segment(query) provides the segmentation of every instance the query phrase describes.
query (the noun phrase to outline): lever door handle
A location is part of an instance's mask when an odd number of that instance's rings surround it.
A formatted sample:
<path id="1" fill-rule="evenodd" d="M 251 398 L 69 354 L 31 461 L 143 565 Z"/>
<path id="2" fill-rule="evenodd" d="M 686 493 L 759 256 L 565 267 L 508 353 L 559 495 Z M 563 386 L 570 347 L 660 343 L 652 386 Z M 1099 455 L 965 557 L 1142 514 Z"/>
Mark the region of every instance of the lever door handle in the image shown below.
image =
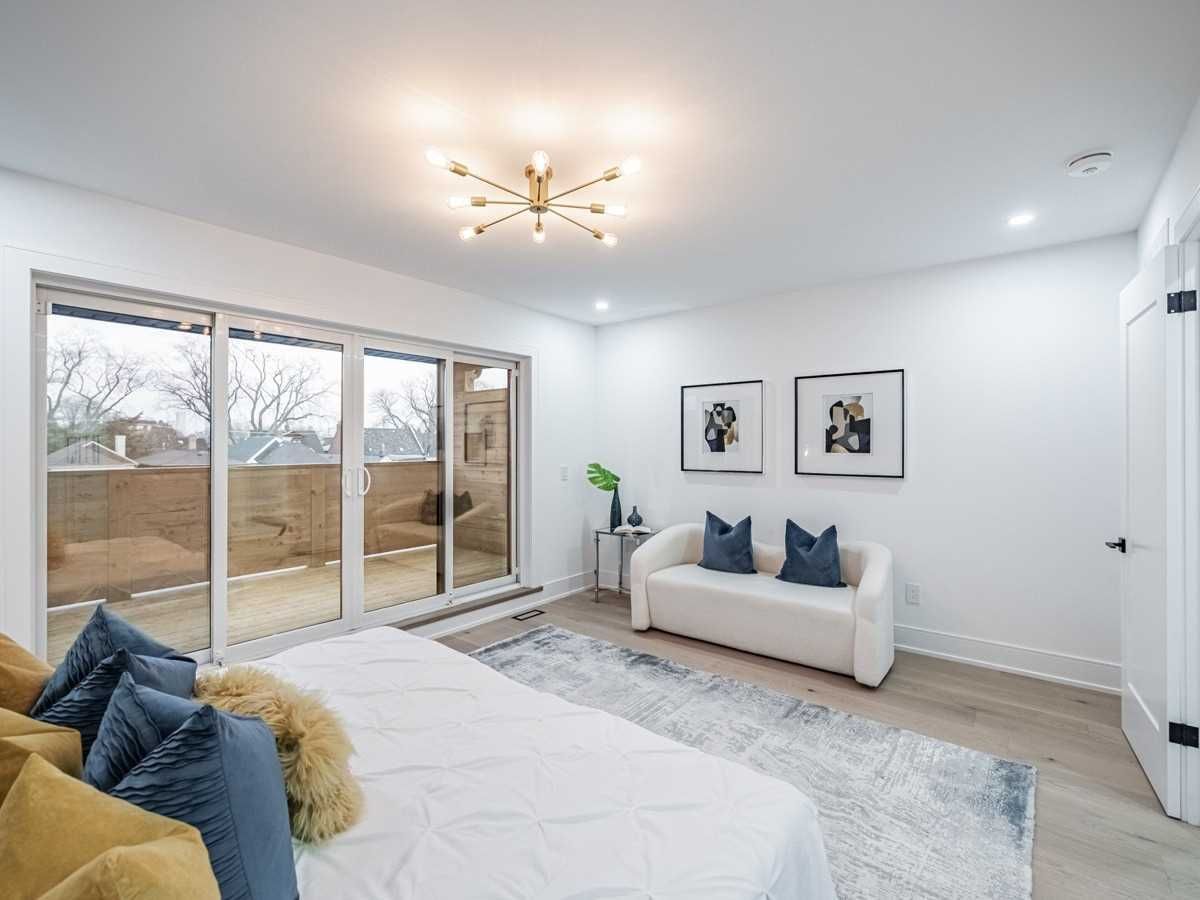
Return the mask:
<path id="1" fill-rule="evenodd" d="M 1125 537 L 1121 537 L 1114 541 L 1106 541 L 1105 546 L 1111 549 L 1115 549 L 1122 553 L 1127 553 L 1127 547 Z"/>

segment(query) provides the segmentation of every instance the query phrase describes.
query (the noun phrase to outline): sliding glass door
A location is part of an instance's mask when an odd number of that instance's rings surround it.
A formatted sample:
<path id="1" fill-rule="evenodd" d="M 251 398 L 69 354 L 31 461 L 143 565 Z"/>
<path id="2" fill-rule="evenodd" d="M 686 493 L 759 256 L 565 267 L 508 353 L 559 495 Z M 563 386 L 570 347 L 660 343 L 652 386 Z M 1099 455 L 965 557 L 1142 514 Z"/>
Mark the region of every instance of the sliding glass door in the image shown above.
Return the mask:
<path id="1" fill-rule="evenodd" d="M 507 362 L 480 360 L 457 360 L 454 365 L 454 403 L 455 445 L 453 517 L 454 521 L 453 564 L 455 589 L 507 578 L 513 574 L 512 529 L 513 411 L 513 368 Z"/>
<path id="2" fill-rule="evenodd" d="M 364 344 L 362 389 L 363 541 L 364 611 L 372 612 L 444 593 L 445 527 L 442 504 L 444 479 L 442 434 L 444 361 L 440 358 L 409 352 L 375 341 Z"/>
<path id="3" fill-rule="evenodd" d="M 343 476 L 342 441 L 343 346 L 334 335 L 273 323 L 256 322 L 228 329 L 228 360 L 226 381 L 228 498 L 228 644 L 236 644 L 342 619 L 341 557 Z"/>
<path id="4" fill-rule="evenodd" d="M 46 658 L 57 664 L 97 605 L 102 604 L 184 652 L 198 652 L 210 647 L 210 426 L 208 380 L 211 358 L 211 317 L 64 291 L 41 289 L 38 296 L 45 314 L 45 459 Z"/>
<path id="5" fill-rule="evenodd" d="M 43 369 L 45 645 L 49 659 L 58 661 L 95 608 L 102 604 L 183 652 L 233 659 L 253 657 L 301 640 L 430 614 L 515 580 L 516 363 L 346 332 L 169 306 L 71 289 L 38 287 L 45 352 Z"/>

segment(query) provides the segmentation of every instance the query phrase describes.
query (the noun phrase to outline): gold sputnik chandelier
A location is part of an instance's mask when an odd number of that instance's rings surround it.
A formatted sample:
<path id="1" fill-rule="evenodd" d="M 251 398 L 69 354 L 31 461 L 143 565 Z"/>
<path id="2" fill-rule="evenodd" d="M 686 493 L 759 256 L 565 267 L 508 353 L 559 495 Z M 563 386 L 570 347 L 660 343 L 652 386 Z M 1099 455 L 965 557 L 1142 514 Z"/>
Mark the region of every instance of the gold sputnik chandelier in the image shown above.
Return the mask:
<path id="1" fill-rule="evenodd" d="M 523 172 L 528 181 L 528 194 L 504 186 L 471 172 L 466 165 L 450 159 L 435 148 L 429 148 L 425 155 L 428 162 L 462 177 L 471 177 L 518 199 L 491 199 L 484 196 L 450 197 L 447 202 L 449 207 L 456 210 L 469 207 L 516 206 L 521 208 L 490 222 L 461 228 L 458 236 L 464 241 L 468 241 L 492 227 L 524 213 L 533 214 L 536 218 L 532 234 L 534 243 L 541 244 L 545 241 L 544 216 L 556 216 L 584 230 L 608 247 L 614 247 L 619 242 L 616 234 L 587 226 L 562 210 L 582 210 L 591 214 L 624 217 L 625 206 L 599 203 L 579 204 L 560 202 L 562 198 L 596 184 L 635 174 L 642 168 L 640 160 L 631 157 L 620 164 L 606 170 L 598 177 L 565 191 L 551 193 L 550 185 L 554 173 L 547 152 L 540 150 L 534 152 Z"/>

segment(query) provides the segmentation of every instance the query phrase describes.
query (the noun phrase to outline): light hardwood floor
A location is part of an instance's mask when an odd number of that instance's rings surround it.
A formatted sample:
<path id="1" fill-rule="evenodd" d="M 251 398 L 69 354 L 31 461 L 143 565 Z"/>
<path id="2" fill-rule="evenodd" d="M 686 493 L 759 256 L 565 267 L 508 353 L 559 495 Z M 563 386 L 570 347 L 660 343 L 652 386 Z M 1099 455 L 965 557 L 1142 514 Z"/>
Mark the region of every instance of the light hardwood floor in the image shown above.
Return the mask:
<path id="1" fill-rule="evenodd" d="M 878 689 L 863 688 L 852 679 L 656 631 L 635 632 L 630 629 L 628 597 L 605 591 L 594 604 L 591 590 L 545 605 L 545 614 L 522 623 L 506 618 L 443 638 L 442 642 L 464 653 L 540 625 L 552 624 L 699 668 L 752 682 L 822 704 L 1008 758 L 1030 762 L 1038 768 L 1034 854 L 1034 896 L 1038 898 L 1200 898 L 1200 830 L 1166 818 L 1120 731 L 1119 697 L 898 651 L 895 667 Z"/>

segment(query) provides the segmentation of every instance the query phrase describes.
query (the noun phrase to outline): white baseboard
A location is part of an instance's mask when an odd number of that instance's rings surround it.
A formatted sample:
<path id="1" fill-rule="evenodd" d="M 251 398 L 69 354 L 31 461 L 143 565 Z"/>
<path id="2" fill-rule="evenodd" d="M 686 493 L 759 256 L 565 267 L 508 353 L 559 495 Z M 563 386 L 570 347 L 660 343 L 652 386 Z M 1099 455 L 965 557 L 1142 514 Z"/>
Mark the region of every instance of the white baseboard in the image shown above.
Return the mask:
<path id="1" fill-rule="evenodd" d="M 611 570 L 601 569 L 600 574 L 600 583 L 602 588 L 613 589 L 617 583 L 617 570 Z M 630 582 L 630 573 L 627 566 L 623 574 L 622 587 L 628 589 Z M 586 587 L 593 587 L 595 583 L 595 574 L 589 571 L 587 581 Z"/>
<path id="2" fill-rule="evenodd" d="M 895 641 L 897 649 L 1108 693 L 1120 693 L 1121 667 L 1119 663 L 1027 647 L 1009 643 L 954 634 L 915 626 L 895 624 Z"/>
<path id="3" fill-rule="evenodd" d="M 592 583 L 592 572 L 568 576 L 548 582 L 536 593 L 517 597 L 513 599 L 467 611 L 408 629 L 412 634 L 432 639 L 436 639 L 540 607 L 574 593 Z"/>

